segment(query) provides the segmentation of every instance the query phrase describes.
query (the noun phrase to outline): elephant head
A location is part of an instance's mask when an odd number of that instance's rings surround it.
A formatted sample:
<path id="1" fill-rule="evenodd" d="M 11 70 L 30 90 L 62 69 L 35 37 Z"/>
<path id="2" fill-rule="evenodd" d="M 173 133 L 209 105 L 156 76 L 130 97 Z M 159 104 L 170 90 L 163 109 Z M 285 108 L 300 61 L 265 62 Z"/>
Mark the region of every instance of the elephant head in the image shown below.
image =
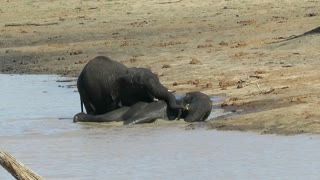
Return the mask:
<path id="1" fill-rule="evenodd" d="M 185 97 L 182 100 L 182 104 L 186 107 L 181 116 L 187 122 L 195 122 L 204 121 L 207 119 L 211 112 L 212 108 L 212 102 L 210 98 L 205 94 L 197 91 L 193 92 L 191 92 L 187 93 Z"/>
<path id="2" fill-rule="evenodd" d="M 167 88 L 160 83 L 159 78 L 148 69 L 144 68 L 137 68 L 133 67 L 128 69 L 126 74 L 119 78 L 120 90 L 120 98 L 123 105 L 131 105 L 139 101 L 150 102 L 154 101 L 155 98 L 160 100 L 164 100 L 170 108 L 175 109 L 183 109 L 184 106 L 177 103 L 175 96 L 170 92 L 169 92 Z"/>

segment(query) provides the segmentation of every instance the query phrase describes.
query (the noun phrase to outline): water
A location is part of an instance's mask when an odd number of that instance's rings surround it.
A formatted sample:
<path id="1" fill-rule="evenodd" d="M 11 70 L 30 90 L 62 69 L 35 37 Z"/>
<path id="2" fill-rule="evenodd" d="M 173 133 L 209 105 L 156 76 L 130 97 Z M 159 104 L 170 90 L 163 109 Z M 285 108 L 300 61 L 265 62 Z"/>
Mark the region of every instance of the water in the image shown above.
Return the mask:
<path id="1" fill-rule="evenodd" d="M 55 118 L 62 117 L 72 117 L 74 113 L 80 111 L 79 95 L 73 91 L 76 89 L 64 88 L 59 88 L 58 85 L 62 86 L 67 83 L 57 83 L 56 80 L 64 79 L 58 76 L 38 75 L 0 75 L 0 82 L 1 86 L 0 91 L 0 97 L 1 101 L 0 108 L 0 136 L 24 135 L 32 133 L 42 134 L 49 134 L 58 131 L 68 131 L 76 129 L 70 122 L 54 122 Z M 50 121 L 42 121 L 44 120 L 52 120 Z"/>
<path id="2" fill-rule="evenodd" d="M 318 147 L 320 143 L 320 137 L 308 135 L 289 136 L 259 135 L 253 133 L 225 132 L 201 129 L 191 130 L 185 130 L 185 123 L 181 122 L 149 124 L 126 127 L 116 123 L 107 124 L 81 123 L 72 123 L 71 116 L 80 111 L 78 94 L 74 92 L 75 89 L 57 87 L 60 85 L 65 85 L 73 83 L 59 83 L 55 81 L 62 78 L 57 76 L 37 75 L 0 75 L 1 93 L 0 116 L 0 146 L 46 179 L 64 180 L 73 179 L 81 180 L 94 179 L 319 179 L 318 167 L 320 167 Z M 0 180 L 14 179 L 4 169 L 0 168 Z"/>

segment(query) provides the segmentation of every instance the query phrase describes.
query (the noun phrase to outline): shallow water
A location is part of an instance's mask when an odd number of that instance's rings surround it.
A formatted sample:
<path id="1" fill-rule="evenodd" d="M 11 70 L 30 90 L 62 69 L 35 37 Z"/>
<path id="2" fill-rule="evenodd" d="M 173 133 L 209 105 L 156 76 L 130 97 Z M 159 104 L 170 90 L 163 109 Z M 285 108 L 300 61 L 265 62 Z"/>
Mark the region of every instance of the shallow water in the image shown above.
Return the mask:
<path id="1" fill-rule="evenodd" d="M 225 132 L 201 129 L 191 130 L 185 130 L 185 123 L 181 122 L 166 123 L 162 122 L 154 124 L 129 126 L 123 126 L 119 123 L 104 124 L 84 123 L 72 123 L 71 117 L 80 110 L 78 93 L 74 93 L 74 89 L 57 87 L 60 85 L 67 85 L 72 83 L 59 83 L 55 81 L 62 78 L 57 76 L 37 75 L 0 75 L 0 92 L 1 96 L 0 113 L 0 147 L 9 152 L 22 162 L 47 179 L 168 179 L 319 179 L 318 167 L 320 166 L 318 148 L 320 141 L 320 137 L 307 135 L 291 136 L 259 135 L 251 133 Z M 0 167 L 0 180 L 13 179 L 4 169 Z"/>

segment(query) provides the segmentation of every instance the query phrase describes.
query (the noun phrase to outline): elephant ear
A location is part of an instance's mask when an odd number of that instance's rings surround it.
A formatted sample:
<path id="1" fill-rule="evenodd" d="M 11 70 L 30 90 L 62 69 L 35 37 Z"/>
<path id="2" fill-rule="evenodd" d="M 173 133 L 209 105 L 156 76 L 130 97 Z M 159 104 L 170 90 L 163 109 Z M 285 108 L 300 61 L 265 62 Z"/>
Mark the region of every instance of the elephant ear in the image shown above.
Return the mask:
<path id="1" fill-rule="evenodd" d="M 187 93 L 187 94 L 183 100 L 183 104 L 187 107 L 187 110 L 184 111 L 184 119 L 186 122 L 190 122 L 205 121 L 209 116 L 211 112 L 212 108 L 212 103 L 210 98 L 205 94 L 195 91 L 197 92 L 193 92 Z"/>
<path id="2" fill-rule="evenodd" d="M 148 84 L 150 79 L 151 80 L 154 81 L 159 81 L 159 80 L 149 69 L 143 68 L 137 68 L 133 67 L 128 69 L 127 73 L 130 77 L 129 76 L 131 83 L 135 86 L 140 86 L 145 88 Z"/>
<path id="3" fill-rule="evenodd" d="M 163 85 L 161 83 L 158 77 L 148 69 L 144 68 L 139 68 L 139 70 L 134 76 L 132 81 L 136 82 L 142 86 L 146 91 L 152 99 L 164 100 L 168 105 L 169 108 L 174 109 L 181 109 L 185 108 L 181 105 L 177 104 L 175 96 Z"/>
<path id="4" fill-rule="evenodd" d="M 130 85 L 131 86 L 133 86 L 137 84 L 137 80 L 134 79 L 136 74 L 138 73 L 140 68 L 132 67 L 133 68 L 128 68 L 128 69 L 125 74 L 119 77 L 117 81 L 118 83 L 118 87 L 121 88 L 125 88 Z"/>
<path id="5" fill-rule="evenodd" d="M 119 78 L 117 82 L 118 84 L 118 88 L 123 88 L 123 86 L 126 86 L 132 84 L 132 76 L 129 74 L 125 74 L 120 77 Z"/>
<path id="6" fill-rule="evenodd" d="M 122 96 L 121 100 L 129 102 L 128 104 L 132 104 L 132 102 L 142 101 L 147 102 L 152 102 L 156 99 L 166 101 L 170 108 L 175 109 L 183 109 L 183 106 L 176 103 L 175 97 L 172 93 L 168 92 L 168 89 L 160 83 L 159 78 L 148 69 L 144 68 L 129 68 L 126 74 L 119 78 L 120 86 L 120 96 Z"/>
<path id="7" fill-rule="evenodd" d="M 154 98 L 148 91 L 147 89 L 142 82 L 140 74 L 139 68 L 129 68 L 126 74 L 123 75 L 118 78 L 117 82 L 119 86 L 118 85 L 119 88 L 117 92 L 120 98 L 121 104 L 124 106 L 131 106 L 136 103 L 139 102 L 153 102 Z"/>

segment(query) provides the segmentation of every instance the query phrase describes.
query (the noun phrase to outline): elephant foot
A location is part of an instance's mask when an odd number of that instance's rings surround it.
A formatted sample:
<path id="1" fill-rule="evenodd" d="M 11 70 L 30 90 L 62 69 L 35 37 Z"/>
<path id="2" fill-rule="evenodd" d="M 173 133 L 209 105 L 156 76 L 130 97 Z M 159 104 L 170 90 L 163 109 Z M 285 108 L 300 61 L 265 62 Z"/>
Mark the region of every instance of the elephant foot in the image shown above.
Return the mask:
<path id="1" fill-rule="evenodd" d="M 86 116 L 88 116 L 84 113 L 79 113 L 75 115 L 73 119 L 74 124 L 76 122 L 81 122 L 85 121 Z"/>

